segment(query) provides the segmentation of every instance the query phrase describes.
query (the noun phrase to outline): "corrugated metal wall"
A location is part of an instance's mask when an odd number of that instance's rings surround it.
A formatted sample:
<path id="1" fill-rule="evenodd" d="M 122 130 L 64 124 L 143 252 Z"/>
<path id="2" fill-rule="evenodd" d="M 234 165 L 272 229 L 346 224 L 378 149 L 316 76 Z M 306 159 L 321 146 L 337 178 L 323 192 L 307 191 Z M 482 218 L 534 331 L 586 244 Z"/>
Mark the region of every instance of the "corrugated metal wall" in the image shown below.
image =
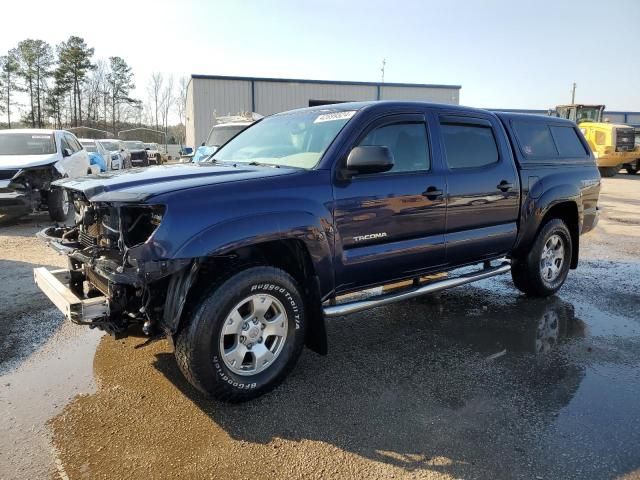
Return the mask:
<path id="1" fill-rule="evenodd" d="M 251 82 L 239 80 L 224 80 L 218 79 L 214 80 L 193 78 L 191 82 L 194 86 L 193 91 L 194 111 L 194 142 L 188 145 L 196 146 L 205 140 L 214 121 L 215 116 L 233 115 L 242 112 L 251 111 Z"/>
<path id="2" fill-rule="evenodd" d="M 309 100 L 315 100 L 358 101 L 373 100 L 377 99 L 377 90 L 376 86 L 309 83 L 271 82 L 255 81 L 256 112 L 264 115 L 268 115 L 288 110 L 309 106 Z"/>
<path id="3" fill-rule="evenodd" d="M 265 116 L 292 109 L 307 107 L 310 100 L 325 101 L 362 101 L 378 99 L 378 85 L 361 84 L 281 81 L 235 78 L 228 79 L 220 78 L 192 78 L 187 91 L 186 138 L 188 146 L 197 146 L 206 139 L 214 120 L 215 115 L 222 116 L 254 111 Z M 391 86 L 385 85 L 380 88 L 381 99 L 394 100 L 420 100 L 459 104 L 459 90 L 455 88 L 440 88 L 413 86 Z M 254 95 L 252 102 L 252 82 Z"/>
<path id="4" fill-rule="evenodd" d="M 439 103 L 454 104 L 459 104 L 459 90 L 455 89 L 419 87 L 409 87 L 381 86 L 381 100 L 388 100 L 427 101 Z"/>

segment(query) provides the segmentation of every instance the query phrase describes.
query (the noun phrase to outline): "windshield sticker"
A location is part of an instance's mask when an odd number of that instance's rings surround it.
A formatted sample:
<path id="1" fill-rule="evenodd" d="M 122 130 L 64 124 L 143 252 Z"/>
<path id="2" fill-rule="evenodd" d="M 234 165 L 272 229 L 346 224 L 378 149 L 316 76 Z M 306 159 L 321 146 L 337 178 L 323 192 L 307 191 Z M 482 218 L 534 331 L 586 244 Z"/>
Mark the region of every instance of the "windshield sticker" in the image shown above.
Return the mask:
<path id="1" fill-rule="evenodd" d="M 325 114 L 320 115 L 315 119 L 313 123 L 319 123 L 331 121 L 350 119 L 356 112 L 354 111 L 343 111 L 341 112 L 336 112 Z"/>
<path id="2" fill-rule="evenodd" d="M 34 139 L 50 139 L 50 136 L 48 135 L 31 135 L 31 138 Z"/>

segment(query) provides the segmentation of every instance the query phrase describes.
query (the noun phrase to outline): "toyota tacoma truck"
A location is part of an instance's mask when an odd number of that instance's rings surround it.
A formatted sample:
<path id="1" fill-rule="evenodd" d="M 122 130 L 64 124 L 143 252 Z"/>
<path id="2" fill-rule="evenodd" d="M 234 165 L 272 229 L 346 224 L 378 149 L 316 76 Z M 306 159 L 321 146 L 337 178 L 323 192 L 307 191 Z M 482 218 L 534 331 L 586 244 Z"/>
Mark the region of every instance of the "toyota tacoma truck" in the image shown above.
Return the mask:
<path id="1" fill-rule="evenodd" d="M 173 343 L 177 363 L 187 379 L 202 393 L 230 402 L 249 400 L 276 387 L 293 368 L 304 345 L 321 354 L 327 354 L 325 320 L 510 272 L 516 287 L 529 296 L 548 296 L 557 292 L 578 263 L 580 236 L 597 225 L 600 178 L 592 152 L 575 122 L 558 118 L 486 111 L 456 106 L 408 102 L 368 102 L 307 108 L 278 114 L 260 120 L 225 144 L 206 162 L 116 172 L 57 182 L 73 201 L 76 226 L 47 228 L 38 235 L 69 258 L 68 270 L 52 271 L 37 267 L 34 274 L 38 286 L 71 321 L 122 336 L 141 330 L 151 338 L 166 337 Z"/>

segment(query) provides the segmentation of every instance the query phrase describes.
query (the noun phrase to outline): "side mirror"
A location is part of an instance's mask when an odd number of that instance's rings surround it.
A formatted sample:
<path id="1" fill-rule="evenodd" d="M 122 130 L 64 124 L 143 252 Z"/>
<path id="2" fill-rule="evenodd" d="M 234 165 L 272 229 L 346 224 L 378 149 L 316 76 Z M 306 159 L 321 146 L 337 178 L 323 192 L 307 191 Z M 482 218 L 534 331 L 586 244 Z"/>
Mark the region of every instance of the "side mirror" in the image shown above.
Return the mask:
<path id="1" fill-rule="evenodd" d="M 62 154 L 63 158 L 71 156 L 73 152 L 69 148 L 65 148 L 62 150 Z"/>
<path id="2" fill-rule="evenodd" d="M 389 148 L 385 146 L 357 146 L 352 149 L 347 158 L 346 167 L 348 173 L 354 174 L 365 174 L 386 172 L 392 169 L 394 165 L 394 160 L 393 155 Z"/>

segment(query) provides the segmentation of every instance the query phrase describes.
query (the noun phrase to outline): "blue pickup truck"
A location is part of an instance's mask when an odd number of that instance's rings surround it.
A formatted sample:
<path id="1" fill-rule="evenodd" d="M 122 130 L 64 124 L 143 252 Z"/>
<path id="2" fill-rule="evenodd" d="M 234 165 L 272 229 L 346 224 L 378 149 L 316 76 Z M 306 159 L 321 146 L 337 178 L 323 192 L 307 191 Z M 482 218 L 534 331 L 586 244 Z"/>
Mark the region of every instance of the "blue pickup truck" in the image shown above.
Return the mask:
<path id="1" fill-rule="evenodd" d="M 127 172 L 110 172 L 91 177 L 58 181 L 73 200 L 75 219 L 70 226 L 46 228 L 38 235 L 69 258 L 69 268 L 61 271 L 35 270 L 36 283 L 71 321 L 124 336 L 137 324 L 148 336 L 171 338 L 179 367 L 190 382 L 203 393 L 231 402 L 249 400 L 274 388 L 292 370 L 304 345 L 321 354 L 328 352 L 324 320 L 510 272 L 516 287 L 530 297 L 555 294 L 578 264 L 579 237 L 597 225 L 600 177 L 592 154 L 578 127 L 570 121 L 550 117 L 493 112 L 456 106 L 411 102 L 369 102 L 332 105 L 285 112 L 260 120 L 220 148 L 206 163 L 157 167 Z"/>

